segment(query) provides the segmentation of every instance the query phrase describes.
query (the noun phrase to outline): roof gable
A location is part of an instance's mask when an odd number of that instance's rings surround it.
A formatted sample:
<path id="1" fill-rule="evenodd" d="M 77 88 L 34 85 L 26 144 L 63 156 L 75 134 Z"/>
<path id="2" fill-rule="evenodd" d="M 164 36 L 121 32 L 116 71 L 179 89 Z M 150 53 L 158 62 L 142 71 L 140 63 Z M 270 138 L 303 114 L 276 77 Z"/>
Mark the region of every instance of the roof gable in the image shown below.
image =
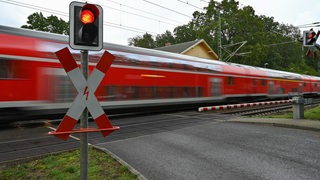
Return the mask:
<path id="1" fill-rule="evenodd" d="M 217 61 L 218 57 L 217 54 L 213 51 L 207 43 L 202 39 L 200 40 L 198 39 L 196 40 L 183 43 L 176 44 L 162 47 L 154 48 L 157 50 L 159 50 L 169 52 L 182 54 L 186 54 L 191 55 L 187 53 L 189 51 L 197 46 L 203 45 L 204 52 L 206 52 L 210 58 L 211 59 L 216 59 Z"/>
<path id="2" fill-rule="evenodd" d="M 193 40 L 195 41 L 191 41 L 177 44 L 166 46 L 155 48 L 157 50 L 165 51 L 169 52 L 178 53 L 182 53 L 199 42 L 201 40 Z"/>

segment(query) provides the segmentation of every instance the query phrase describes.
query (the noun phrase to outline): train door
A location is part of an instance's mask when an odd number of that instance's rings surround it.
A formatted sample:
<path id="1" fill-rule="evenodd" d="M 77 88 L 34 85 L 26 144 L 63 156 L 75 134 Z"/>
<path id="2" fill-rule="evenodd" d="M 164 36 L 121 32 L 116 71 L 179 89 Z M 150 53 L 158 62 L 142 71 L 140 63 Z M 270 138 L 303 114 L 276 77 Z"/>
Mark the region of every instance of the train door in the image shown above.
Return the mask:
<path id="1" fill-rule="evenodd" d="M 303 91 L 303 84 L 301 83 L 299 83 L 299 93 L 302 93 Z"/>
<path id="2" fill-rule="evenodd" d="M 273 94 L 274 92 L 274 82 L 273 81 L 269 81 L 268 86 L 268 90 L 269 94 Z"/>
<path id="3" fill-rule="evenodd" d="M 220 96 L 221 94 L 221 83 L 223 81 L 219 78 L 211 78 L 210 81 L 210 95 L 213 96 Z"/>

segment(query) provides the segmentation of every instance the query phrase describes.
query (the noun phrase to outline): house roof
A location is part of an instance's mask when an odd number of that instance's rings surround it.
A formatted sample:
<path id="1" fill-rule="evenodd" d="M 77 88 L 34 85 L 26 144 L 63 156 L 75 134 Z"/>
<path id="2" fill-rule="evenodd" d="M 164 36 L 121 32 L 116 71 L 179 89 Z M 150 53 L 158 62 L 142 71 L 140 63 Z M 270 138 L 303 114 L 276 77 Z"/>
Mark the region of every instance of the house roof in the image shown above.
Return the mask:
<path id="1" fill-rule="evenodd" d="M 162 47 L 154 48 L 157 50 L 165 51 L 170 52 L 182 54 L 186 53 L 189 50 L 198 45 L 202 43 L 204 43 L 208 50 L 208 52 L 210 55 L 211 53 L 214 58 L 215 56 L 215 59 L 218 59 L 218 57 L 217 55 L 203 39 L 196 39 L 196 40 L 183 43 L 176 44 Z"/>
<path id="2" fill-rule="evenodd" d="M 192 47 L 202 40 L 198 40 L 197 38 L 197 40 L 181 43 L 167 46 L 155 48 L 157 50 L 165 51 L 169 52 L 178 53 L 183 53 L 183 52 L 191 47 Z"/>

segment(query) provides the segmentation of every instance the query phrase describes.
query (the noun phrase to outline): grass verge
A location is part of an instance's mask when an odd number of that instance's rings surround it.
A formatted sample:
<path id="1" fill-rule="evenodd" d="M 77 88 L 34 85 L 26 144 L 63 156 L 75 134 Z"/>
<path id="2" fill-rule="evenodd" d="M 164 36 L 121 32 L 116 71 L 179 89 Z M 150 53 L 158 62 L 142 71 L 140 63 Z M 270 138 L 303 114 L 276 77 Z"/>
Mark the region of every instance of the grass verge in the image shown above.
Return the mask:
<path id="1" fill-rule="evenodd" d="M 320 120 L 320 106 L 317 106 L 317 107 L 307 110 L 304 113 L 304 119 L 316 120 Z M 290 113 L 281 114 L 269 115 L 266 117 L 270 118 L 293 118 L 293 114 L 292 112 Z"/>
<path id="2" fill-rule="evenodd" d="M 23 163 L 16 165 L 8 165 L 0 167 L 0 180 L 23 179 L 80 179 L 80 150 L 73 150 L 75 151 L 66 152 L 55 155 L 50 155 L 46 157 L 35 160 L 29 162 Z M 138 179 L 138 177 L 129 171 L 128 167 L 122 165 L 111 157 L 111 156 L 99 150 L 93 148 L 89 145 L 88 154 L 88 158 L 89 162 L 88 169 L 88 179 L 116 179 L 125 180 Z"/>

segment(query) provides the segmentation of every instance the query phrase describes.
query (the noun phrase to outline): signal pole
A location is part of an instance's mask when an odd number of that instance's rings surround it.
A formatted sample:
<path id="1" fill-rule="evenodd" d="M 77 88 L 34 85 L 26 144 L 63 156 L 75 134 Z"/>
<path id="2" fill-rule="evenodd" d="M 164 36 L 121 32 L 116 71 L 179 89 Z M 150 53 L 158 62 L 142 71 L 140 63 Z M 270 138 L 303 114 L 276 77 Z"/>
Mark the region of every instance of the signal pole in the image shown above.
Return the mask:
<path id="1" fill-rule="evenodd" d="M 80 133 L 80 179 L 82 180 L 84 180 L 88 179 L 88 138 L 87 133 Z M 86 50 L 81 50 L 80 52 L 81 66 L 81 70 L 83 75 L 86 81 L 88 78 L 88 51 Z M 85 108 L 80 118 L 80 128 L 87 128 L 88 126 L 88 110 L 89 109 Z"/>
<path id="2" fill-rule="evenodd" d="M 80 180 L 88 180 L 88 137 L 86 133 L 91 132 L 101 132 L 103 136 L 107 136 L 114 131 L 121 128 L 113 126 L 112 125 L 100 104 L 94 93 L 95 93 L 98 87 L 115 58 L 112 54 L 107 51 L 105 51 L 91 74 L 90 78 L 88 78 L 88 50 L 99 51 L 103 48 L 103 19 L 103 11 L 101 6 L 92 4 L 78 2 L 72 1 L 69 6 L 69 22 L 70 27 L 69 44 L 72 49 L 80 50 L 81 62 L 81 71 L 79 68 L 68 47 L 63 48 L 55 53 L 74 86 L 78 92 L 77 96 L 56 130 L 47 134 L 53 135 L 63 140 L 67 140 L 70 134 L 75 133 L 80 133 Z M 88 112 L 89 110 L 98 127 L 99 128 L 88 128 Z M 77 123 L 80 117 L 80 129 L 73 130 Z"/>

